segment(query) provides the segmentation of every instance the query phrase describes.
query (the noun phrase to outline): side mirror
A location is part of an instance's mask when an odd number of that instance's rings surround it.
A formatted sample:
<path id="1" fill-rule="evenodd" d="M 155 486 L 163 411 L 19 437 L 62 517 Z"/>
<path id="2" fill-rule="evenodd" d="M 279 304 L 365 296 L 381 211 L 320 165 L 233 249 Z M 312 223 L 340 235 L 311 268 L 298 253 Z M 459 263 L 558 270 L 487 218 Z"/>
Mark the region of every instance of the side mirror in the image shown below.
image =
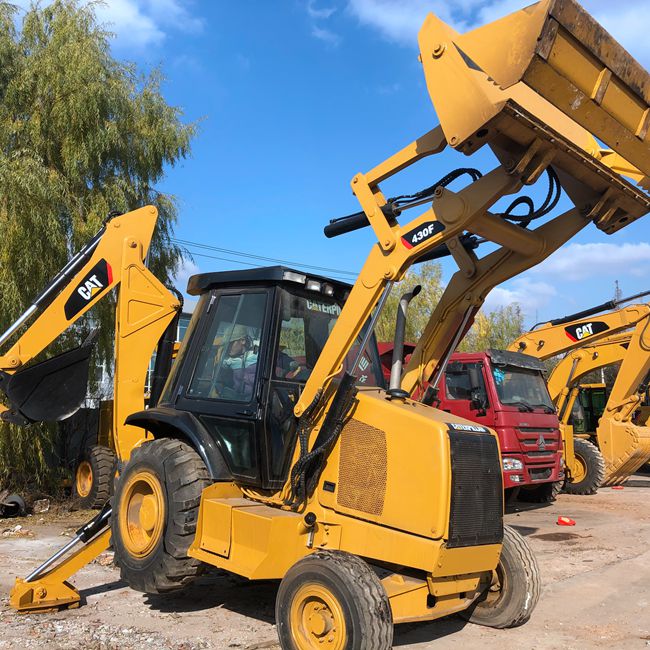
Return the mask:
<path id="1" fill-rule="evenodd" d="M 483 390 L 478 388 L 474 389 L 474 387 L 471 392 L 470 409 L 479 411 L 481 414 L 485 414 L 486 410 L 489 405 L 487 398 L 487 396 Z"/>
<path id="2" fill-rule="evenodd" d="M 489 406 L 488 402 L 487 395 L 482 385 L 480 374 L 480 367 L 477 365 L 469 365 L 468 369 L 468 373 L 470 381 L 471 390 L 470 407 L 471 408 L 478 411 L 482 414 L 485 414 L 487 407 Z"/>

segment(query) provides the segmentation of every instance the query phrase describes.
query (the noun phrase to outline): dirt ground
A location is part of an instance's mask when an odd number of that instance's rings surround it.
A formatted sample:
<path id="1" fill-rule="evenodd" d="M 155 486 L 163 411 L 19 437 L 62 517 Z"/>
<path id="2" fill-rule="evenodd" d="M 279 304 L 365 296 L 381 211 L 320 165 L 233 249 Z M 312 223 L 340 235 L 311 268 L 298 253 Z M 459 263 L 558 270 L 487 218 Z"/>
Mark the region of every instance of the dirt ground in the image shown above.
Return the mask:
<path id="1" fill-rule="evenodd" d="M 507 522 L 530 540 L 540 565 L 544 584 L 541 600 L 529 623 L 511 630 L 494 630 L 464 623 L 458 616 L 426 624 L 410 624 L 396 627 L 395 646 L 406 648 L 498 648 L 511 647 L 545 649 L 624 648 L 650 648 L 650 475 L 638 474 L 621 491 L 604 488 L 594 497 L 561 496 L 551 507 L 525 509 L 524 505 L 507 515 Z M 251 583 L 217 571 L 203 578 L 180 596 L 154 597 L 131 591 L 121 582 L 116 568 L 95 563 L 83 569 L 72 581 L 82 594 L 83 605 L 79 609 L 43 615 L 18 615 L 8 608 L 8 594 L 15 576 L 23 576 L 65 543 L 74 528 L 87 519 L 88 513 L 53 512 L 19 519 L 0 520 L 0 648 L 71 648 L 98 649 L 167 648 L 190 650 L 202 648 L 239 648 L 243 650 L 278 648 L 273 618 L 276 583 Z M 560 527 L 556 523 L 559 514 L 576 519 L 576 527 Z M 32 535 L 21 537 L 1 534 L 17 525 Z"/>

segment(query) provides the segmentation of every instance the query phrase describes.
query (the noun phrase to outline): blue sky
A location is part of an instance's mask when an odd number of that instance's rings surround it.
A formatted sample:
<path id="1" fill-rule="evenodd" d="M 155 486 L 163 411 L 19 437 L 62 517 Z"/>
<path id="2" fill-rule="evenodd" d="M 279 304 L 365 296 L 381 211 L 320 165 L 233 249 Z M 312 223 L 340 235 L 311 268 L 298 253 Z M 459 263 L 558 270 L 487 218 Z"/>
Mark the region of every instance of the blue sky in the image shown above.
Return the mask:
<path id="1" fill-rule="evenodd" d="M 163 91 L 168 101 L 183 108 L 187 121 L 202 121 L 192 157 L 170 171 L 161 189 L 177 196 L 181 214 L 175 235 L 181 239 L 353 273 L 359 270 L 374 239 L 369 229 L 332 240 L 325 239 L 321 230 L 329 219 L 359 210 L 348 183 L 356 172 L 365 171 L 437 124 L 417 57 L 416 34 L 427 11 L 434 11 L 463 31 L 525 5 L 525 0 L 312 0 L 194 0 L 107 0 L 99 10 L 102 19 L 111 23 L 116 36 L 114 51 L 118 57 L 136 61 L 144 69 L 160 64 L 167 78 Z M 650 223 L 647 218 L 608 238 L 592 226 L 541 266 L 494 290 L 488 300 L 488 307 L 518 300 L 526 312 L 527 325 L 610 299 L 617 279 L 625 296 L 650 287 Z M 609 1 L 583 0 L 583 4 L 649 69 L 650 47 L 643 21 L 645 0 Z M 429 159 L 395 185 L 387 185 L 388 194 L 416 191 L 470 160 L 453 152 Z M 191 272 L 247 267 L 239 264 L 199 256 L 200 249 L 190 248 L 195 257 L 178 274 L 182 284 Z M 487 153 L 473 163 L 485 172 L 491 165 Z M 446 278 L 453 270 L 451 262 L 444 263 Z M 230 257 L 205 250 L 208 255 Z"/>

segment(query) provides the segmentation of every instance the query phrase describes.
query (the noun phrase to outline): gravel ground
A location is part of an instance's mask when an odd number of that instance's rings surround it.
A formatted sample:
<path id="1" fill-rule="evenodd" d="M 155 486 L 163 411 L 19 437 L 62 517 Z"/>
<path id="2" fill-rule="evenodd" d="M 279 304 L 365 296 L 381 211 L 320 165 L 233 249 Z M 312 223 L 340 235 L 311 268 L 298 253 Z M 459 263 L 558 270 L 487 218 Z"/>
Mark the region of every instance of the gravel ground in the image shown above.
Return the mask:
<path id="1" fill-rule="evenodd" d="M 397 626 L 394 645 L 406 648 L 450 648 L 458 646 L 492 648 L 514 647 L 567 650 L 589 648 L 650 648 L 650 507 L 650 476 L 639 474 L 622 490 L 603 489 L 593 497 L 560 496 L 555 504 L 542 508 L 518 507 L 506 516 L 507 522 L 528 538 L 537 556 L 544 583 L 542 598 L 529 623 L 514 630 L 494 630 L 467 624 L 456 616 L 430 623 Z M 56 511 L 19 519 L 0 519 L 0 648 L 103 649 L 171 648 L 177 650 L 237 648 L 248 650 L 278 648 L 273 616 L 276 582 L 253 583 L 216 571 L 202 578 L 183 594 L 156 598 L 131 591 L 119 579 L 119 574 L 107 556 L 84 568 L 72 581 L 82 594 L 82 606 L 76 610 L 40 615 L 19 615 L 9 609 L 7 596 L 15 576 L 27 573 L 64 543 L 73 530 L 89 518 L 89 513 Z M 559 514 L 575 519 L 576 527 L 556 526 Z"/>

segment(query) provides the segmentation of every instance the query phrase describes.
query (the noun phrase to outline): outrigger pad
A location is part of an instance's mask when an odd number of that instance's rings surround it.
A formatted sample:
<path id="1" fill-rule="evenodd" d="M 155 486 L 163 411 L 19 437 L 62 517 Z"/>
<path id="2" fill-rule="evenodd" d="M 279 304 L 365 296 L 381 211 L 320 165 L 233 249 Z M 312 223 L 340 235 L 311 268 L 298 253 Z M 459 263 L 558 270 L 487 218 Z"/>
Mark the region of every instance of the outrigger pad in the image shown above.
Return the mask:
<path id="1" fill-rule="evenodd" d="M 6 395 L 10 405 L 10 410 L 3 412 L 0 416 L 3 420 L 20 425 L 27 425 L 34 422 L 61 421 L 73 415 L 81 406 L 86 396 L 91 352 L 93 348 L 95 336 L 91 335 L 88 340 L 78 347 L 28 367 L 13 374 L 0 372 L 0 387 Z"/>

